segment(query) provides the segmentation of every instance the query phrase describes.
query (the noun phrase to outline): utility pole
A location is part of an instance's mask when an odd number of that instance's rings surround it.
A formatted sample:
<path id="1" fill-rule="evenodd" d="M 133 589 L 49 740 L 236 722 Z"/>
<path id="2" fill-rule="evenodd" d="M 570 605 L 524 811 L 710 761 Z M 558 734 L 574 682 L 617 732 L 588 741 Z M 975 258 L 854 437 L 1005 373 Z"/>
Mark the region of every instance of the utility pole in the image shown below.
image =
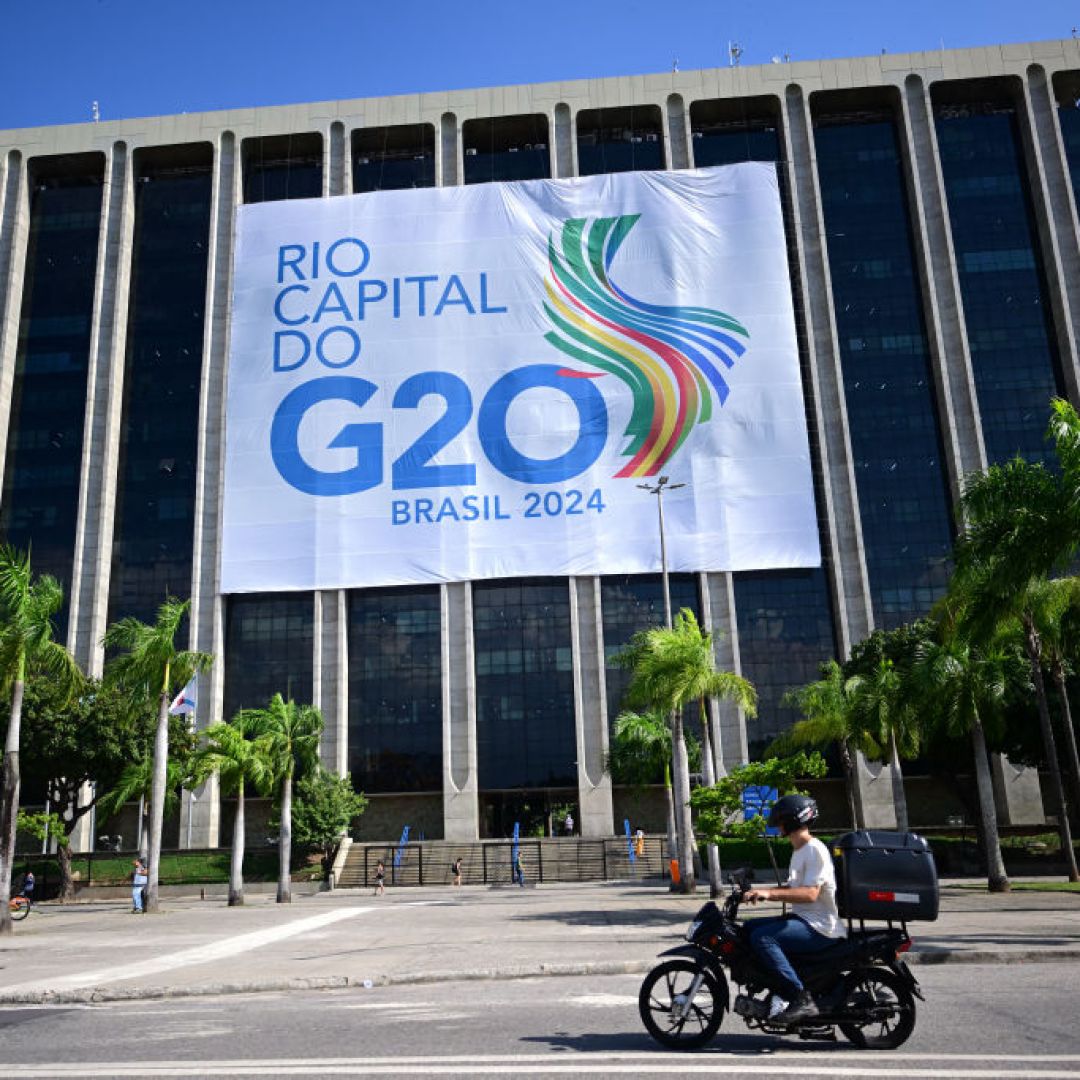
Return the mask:
<path id="1" fill-rule="evenodd" d="M 663 596 L 665 617 L 665 625 L 670 630 L 673 626 L 673 618 L 666 550 L 666 541 L 663 508 L 663 492 L 666 487 L 670 492 L 686 486 L 684 483 L 670 484 L 669 477 L 661 475 L 655 485 L 643 484 L 636 485 L 641 489 L 657 496 L 658 518 L 660 546 Z"/>

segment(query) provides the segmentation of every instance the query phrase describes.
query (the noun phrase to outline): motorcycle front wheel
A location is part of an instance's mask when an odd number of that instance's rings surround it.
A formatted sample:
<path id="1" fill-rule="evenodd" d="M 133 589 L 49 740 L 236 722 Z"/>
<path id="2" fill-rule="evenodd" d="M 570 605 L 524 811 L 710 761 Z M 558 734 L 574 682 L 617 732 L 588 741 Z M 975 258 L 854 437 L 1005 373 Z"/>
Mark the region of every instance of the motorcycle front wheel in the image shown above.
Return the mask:
<path id="1" fill-rule="evenodd" d="M 848 986 L 839 1011 L 852 1014 L 859 1019 L 837 1025 L 847 1039 L 860 1048 L 882 1050 L 896 1049 L 912 1035 L 915 1024 L 915 999 L 906 983 L 888 969 L 870 968 L 854 972 L 848 976 Z"/>
<path id="2" fill-rule="evenodd" d="M 675 958 L 660 964 L 646 976 L 639 993 L 639 1013 L 646 1028 L 654 1039 L 667 1048 L 682 1050 L 692 1050 L 702 1047 L 714 1037 L 719 1029 L 726 1005 L 726 995 L 716 975 L 689 959 Z M 695 979 L 701 977 L 692 1001 L 686 1003 Z"/>

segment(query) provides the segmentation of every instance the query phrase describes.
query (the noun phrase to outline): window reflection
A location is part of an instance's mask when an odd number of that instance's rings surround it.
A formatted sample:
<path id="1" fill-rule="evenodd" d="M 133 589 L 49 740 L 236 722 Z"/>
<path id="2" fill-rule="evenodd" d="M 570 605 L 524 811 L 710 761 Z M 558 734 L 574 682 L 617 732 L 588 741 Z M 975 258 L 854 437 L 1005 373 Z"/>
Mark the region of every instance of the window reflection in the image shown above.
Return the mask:
<path id="1" fill-rule="evenodd" d="M 573 675 L 568 580 L 564 579 L 480 581 L 472 584 L 475 652 L 479 786 L 483 789 L 577 786 L 577 775 Z"/>
<path id="2" fill-rule="evenodd" d="M 430 124 L 413 124 L 361 129 L 353 132 L 352 141 L 353 163 L 353 191 L 358 193 L 382 190 L 431 187 L 435 184 L 435 144 L 434 127 Z"/>
<path id="3" fill-rule="evenodd" d="M 463 128 L 464 166 L 464 182 L 468 184 L 484 182 L 549 178 L 550 174 L 550 155 L 547 117 L 541 114 L 527 115 L 465 121 Z"/>
<path id="4" fill-rule="evenodd" d="M 321 197 L 323 193 L 323 159 L 322 138 L 316 133 L 244 139 L 242 146 L 244 203 L 252 203 Z"/>
<path id="5" fill-rule="evenodd" d="M 665 168 L 662 121 L 659 107 L 651 105 L 582 110 L 577 115 L 578 174 L 582 176 L 626 171 L 657 170 Z"/>
<path id="6" fill-rule="evenodd" d="M 442 791 L 441 611 L 438 587 L 421 587 L 351 591 L 348 598 L 349 698 L 349 767 L 355 786 L 366 792 Z"/>

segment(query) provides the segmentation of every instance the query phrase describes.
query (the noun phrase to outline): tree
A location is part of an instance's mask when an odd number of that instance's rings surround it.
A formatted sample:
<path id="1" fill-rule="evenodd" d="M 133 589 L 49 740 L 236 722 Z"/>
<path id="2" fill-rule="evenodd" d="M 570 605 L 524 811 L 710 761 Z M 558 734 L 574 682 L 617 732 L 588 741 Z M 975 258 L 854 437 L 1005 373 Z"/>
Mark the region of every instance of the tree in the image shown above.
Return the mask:
<path id="1" fill-rule="evenodd" d="M 1031 587 L 1030 602 L 1034 620 L 1042 643 L 1042 656 L 1054 683 L 1061 713 L 1065 757 L 1072 782 L 1073 806 L 1074 813 L 1080 813 L 1080 755 L 1078 751 L 1067 684 L 1068 676 L 1073 673 L 1070 661 L 1080 652 L 1080 577 L 1066 577 L 1036 581 Z"/>
<path id="2" fill-rule="evenodd" d="M 159 910 L 158 890 L 159 868 L 167 775 L 169 732 L 169 705 L 174 694 L 198 672 L 207 670 L 213 657 L 203 652 L 177 650 L 175 640 L 189 608 L 189 602 L 169 597 L 159 608 L 155 624 L 148 625 L 133 617 L 123 619 L 109 627 L 104 639 L 104 648 L 122 651 L 106 667 L 106 682 L 123 687 L 138 698 L 148 702 L 156 699 L 158 710 L 153 753 L 153 779 L 150 803 L 149 850 L 148 879 L 146 889 L 146 912 L 155 913 Z"/>
<path id="3" fill-rule="evenodd" d="M 671 775 L 671 728 L 665 715 L 658 710 L 639 712 L 629 711 L 620 712 L 614 724 L 608 766 L 614 782 L 641 785 L 655 783 L 661 776 L 665 790 L 667 814 L 668 850 L 673 854 L 676 849 L 676 830 Z"/>
<path id="4" fill-rule="evenodd" d="M 756 695 L 750 683 L 733 673 L 716 669 L 711 634 L 702 631 L 692 611 L 684 608 L 676 616 L 671 628 L 654 628 L 635 635 L 625 653 L 631 662 L 632 678 L 626 696 L 628 703 L 661 710 L 671 716 L 677 833 L 679 845 L 680 883 L 685 892 L 694 892 L 691 824 L 689 808 L 689 771 L 681 709 L 692 704 L 698 704 L 702 733 L 702 761 L 705 783 L 710 784 L 717 779 L 706 704 L 709 697 L 723 697 L 734 701 L 752 715 L 756 709 Z M 718 857 L 714 849 L 710 854 L 711 887 L 717 894 L 720 890 Z"/>
<path id="5" fill-rule="evenodd" d="M 1000 713 L 1004 706 L 1010 683 L 1024 674 L 1023 660 L 1015 651 L 995 642 L 984 649 L 976 648 L 959 636 L 945 635 L 942 641 L 928 640 L 920 648 L 914 675 L 927 714 L 950 735 L 969 735 L 972 745 L 982 833 L 985 849 L 989 892 L 1004 892 L 1010 889 L 1001 851 L 984 723 Z"/>
<path id="6" fill-rule="evenodd" d="M 267 794 L 274 783 L 272 765 L 266 742 L 260 738 L 265 732 L 260 713 L 248 711 L 237 714 L 230 723 L 214 725 L 204 733 L 202 747 L 193 755 L 190 776 L 192 786 L 203 784 L 214 772 L 219 775 L 222 794 L 236 794 L 237 800 L 231 856 L 228 906 L 244 905 L 242 872 L 245 844 L 245 790 L 248 785 L 259 794 Z"/>
<path id="7" fill-rule="evenodd" d="M 0 787 L 0 934 L 10 934 L 13 930 L 9 907 L 21 778 L 20 771 L 21 718 L 25 682 L 29 674 L 40 673 L 52 678 L 66 693 L 74 686 L 79 674 L 78 667 L 64 647 L 52 640 L 54 630 L 52 618 L 63 604 L 63 589 L 51 575 L 33 576 L 29 553 L 23 553 L 8 545 L 0 549 L 0 689 L 10 695 L 10 710 L 4 749 Z"/>
<path id="8" fill-rule="evenodd" d="M 1070 492 L 1068 470 L 1061 479 L 1043 466 L 1017 458 L 967 479 L 961 505 L 966 527 L 954 550 L 956 567 L 945 602 L 955 614 L 958 630 L 976 644 L 986 644 L 1012 619 L 1019 620 L 1034 689 L 1047 766 L 1050 771 L 1062 851 L 1071 881 L 1080 881 L 1070 830 L 1068 809 L 1042 672 L 1043 650 L 1034 607 L 1035 586 L 1072 557 L 1080 540 L 1075 502 Z"/>
<path id="9" fill-rule="evenodd" d="M 292 812 L 292 836 L 294 845 L 302 849 L 319 851 L 322 857 L 322 867 L 325 874 L 329 873 L 335 851 L 342 835 L 366 809 L 367 800 L 363 794 L 355 791 L 349 774 L 339 777 L 319 766 L 297 781 Z"/>
<path id="10" fill-rule="evenodd" d="M 773 758 L 740 766 L 712 786 L 699 788 L 693 794 L 691 802 L 698 815 L 698 827 L 702 834 L 714 843 L 725 837 L 751 838 L 763 835 L 767 822 L 762 815 L 756 814 L 744 821 L 743 794 L 748 787 L 760 787 L 776 790 L 779 797 L 788 794 L 807 794 L 798 786 L 802 779 L 823 777 L 827 771 L 827 764 L 818 752 Z"/>
<path id="11" fill-rule="evenodd" d="M 124 695 L 93 680 L 78 679 L 79 689 L 69 698 L 54 680 L 38 676 L 27 680 L 22 709 L 22 764 L 23 789 L 45 797 L 58 816 L 59 830 L 53 830 L 54 839 L 69 838 L 85 817 L 95 809 L 118 782 L 125 769 L 143 754 L 146 740 L 145 720 Z M 62 853 L 59 859 L 61 900 L 74 899 L 74 884 L 70 872 L 70 860 Z M 7 717 L 0 716 L 0 727 L 7 723 Z"/>
<path id="12" fill-rule="evenodd" d="M 783 703 L 800 711 L 803 716 L 789 731 L 775 740 L 768 750 L 769 755 L 783 755 L 798 747 L 822 747 L 835 743 L 838 748 L 844 775 L 851 826 L 855 830 L 865 827 L 857 788 L 856 753 L 861 752 L 875 759 L 883 755 L 882 749 L 858 723 L 853 698 L 851 682 L 837 661 L 830 660 L 820 666 L 820 680 L 792 690 L 784 696 Z"/>
<path id="13" fill-rule="evenodd" d="M 245 716 L 244 722 L 256 725 L 260 731 L 260 740 L 265 748 L 278 796 L 280 821 L 279 836 L 279 879 L 276 899 L 278 903 L 291 903 L 290 869 L 291 865 L 292 801 L 294 776 L 317 767 L 319 740 L 323 727 L 323 720 L 318 710 L 309 705 L 299 705 L 290 699 L 287 703 L 278 692 L 270 701 L 266 709 L 241 711 L 240 716 Z"/>

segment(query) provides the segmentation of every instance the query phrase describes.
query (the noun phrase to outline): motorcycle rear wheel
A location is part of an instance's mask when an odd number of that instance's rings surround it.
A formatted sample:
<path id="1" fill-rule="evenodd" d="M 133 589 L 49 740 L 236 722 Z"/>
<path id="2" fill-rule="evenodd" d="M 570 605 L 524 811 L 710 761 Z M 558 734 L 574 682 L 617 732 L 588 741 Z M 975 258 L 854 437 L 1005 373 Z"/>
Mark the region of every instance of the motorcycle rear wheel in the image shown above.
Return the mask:
<path id="1" fill-rule="evenodd" d="M 23 897 L 11 897 L 9 904 L 10 917 L 14 921 L 18 921 L 26 918 L 30 910 L 30 901 Z"/>
<path id="2" fill-rule="evenodd" d="M 915 1027 L 915 999 L 906 983 L 889 970 L 882 968 L 870 968 L 854 972 L 848 978 L 848 984 L 840 1011 L 848 1010 L 871 1013 L 870 1019 L 856 1023 L 840 1023 L 838 1026 L 847 1039 L 860 1048 L 876 1050 L 889 1050 L 897 1048 L 909 1038 Z"/>
<path id="3" fill-rule="evenodd" d="M 706 1045 L 716 1034 L 720 1027 L 726 1006 L 726 994 L 716 976 L 689 959 L 675 958 L 660 964 L 646 976 L 639 993 L 639 1014 L 650 1035 L 664 1047 L 680 1050 L 694 1050 Z M 674 1011 L 698 974 L 703 977 L 685 1017 L 676 1016 Z"/>

